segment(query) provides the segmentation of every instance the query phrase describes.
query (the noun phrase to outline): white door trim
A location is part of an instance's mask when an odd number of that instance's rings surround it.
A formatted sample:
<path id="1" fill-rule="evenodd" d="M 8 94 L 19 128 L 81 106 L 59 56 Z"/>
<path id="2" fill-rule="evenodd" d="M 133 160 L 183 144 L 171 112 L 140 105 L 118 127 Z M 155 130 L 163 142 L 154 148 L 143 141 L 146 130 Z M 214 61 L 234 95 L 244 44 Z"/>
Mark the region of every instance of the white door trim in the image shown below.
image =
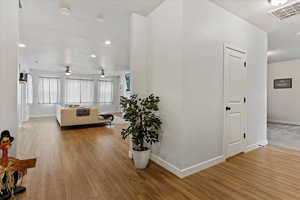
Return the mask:
<path id="1" fill-rule="evenodd" d="M 225 85 L 225 57 L 226 49 L 234 50 L 239 52 L 245 54 L 245 60 L 247 64 L 247 51 L 243 49 L 236 47 L 230 44 L 226 44 L 226 42 L 223 47 L 223 154 L 225 159 L 229 157 L 228 156 L 227 151 L 228 151 L 227 144 L 226 124 L 226 114 L 227 116 L 226 109 L 226 104 Z M 247 142 L 247 105 L 247 100 L 245 104 L 244 103 L 245 121 L 245 128 L 246 136 L 244 148 L 243 152 L 246 152 Z M 247 96 L 248 96 L 247 87 L 247 81 L 246 84 L 246 89 L 245 93 L 246 100 L 248 99 Z M 249 66 L 246 66 L 246 78 L 247 76 L 247 67 Z"/>

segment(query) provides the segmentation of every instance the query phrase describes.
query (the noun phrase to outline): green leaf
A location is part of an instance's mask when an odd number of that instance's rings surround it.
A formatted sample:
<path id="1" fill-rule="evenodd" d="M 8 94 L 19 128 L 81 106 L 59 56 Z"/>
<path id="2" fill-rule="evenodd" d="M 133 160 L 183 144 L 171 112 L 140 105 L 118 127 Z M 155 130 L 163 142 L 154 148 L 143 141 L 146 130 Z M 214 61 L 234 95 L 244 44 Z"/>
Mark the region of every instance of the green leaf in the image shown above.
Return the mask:
<path id="1" fill-rule="evenodd" d="M 144 144 L 146 142 L 151 144 L 159 142 L 159 135 L 161 128 L 162 121 L 157 113 L 159 110 L 159 106 L 160 98 L 152 94 L 145 98 L 140 98 L 135 94 L 128 98 L 121 96 L 120 102 L 122 109 L 124 113 L 124 120 L 130 122 L 130 126 L 128 128 L 121 131 L 121 135 L 124 140 L 131 135 L 134 146 L 138 149 L 145 149 Z"/>

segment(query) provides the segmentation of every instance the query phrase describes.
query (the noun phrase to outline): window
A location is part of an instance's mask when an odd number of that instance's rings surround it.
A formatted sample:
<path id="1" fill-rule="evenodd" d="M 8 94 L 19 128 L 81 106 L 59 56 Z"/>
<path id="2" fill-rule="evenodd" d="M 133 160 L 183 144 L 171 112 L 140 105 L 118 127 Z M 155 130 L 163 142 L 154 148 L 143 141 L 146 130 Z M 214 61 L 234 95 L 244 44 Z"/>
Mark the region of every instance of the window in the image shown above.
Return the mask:
<path id="1" fill-rule="evenodd" d="M 67 80 L 66 89 L 66 103 L 70 104 L 75 103 L 93 103 L 94 101 L 94 81 L 92 80 L 69 79 Z"/>
<path id="2" fill-rule="evenodd" d="M 98 83 L 98 103 L 105 104 L 109 104 L 113 103 L 113 82 L 108 80 L 100 80 Z"/>
<path id="3" fill-rule="evenodd" d="M 43 77 L 39 78 L 39 89 L 38 93 L 39 99 L 38 103 L 41 104 L 58 104 L 60 101 L 60 79 L 56 78 L 50 78 Z"/>
<path id="4" fill-rule="evenodd" d="M 26 104 L 33 104 L 33 88 L 32 77 L 29 73 L 28 76 L 27 81 L 27 85 L 26 89 L 27 91 L 26 94 L 27 92 L 26 99 Z"/>

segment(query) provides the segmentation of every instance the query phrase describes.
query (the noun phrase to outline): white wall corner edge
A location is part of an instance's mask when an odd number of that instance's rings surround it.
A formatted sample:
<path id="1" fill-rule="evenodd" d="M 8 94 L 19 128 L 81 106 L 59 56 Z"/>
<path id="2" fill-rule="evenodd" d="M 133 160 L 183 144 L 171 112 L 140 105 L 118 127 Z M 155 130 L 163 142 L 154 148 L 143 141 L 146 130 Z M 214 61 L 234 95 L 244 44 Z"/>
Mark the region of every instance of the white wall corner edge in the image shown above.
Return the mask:
<path id="1" fill-rule="evenodd" d="M 280 120 L 276 120 L 268 119 L 267 122 L 270 123 L 277 123 L 281 124 L 296 125 L 300 125 L 300 122 L 285 121 Z"/>
<path id="2" fill-rule="evenodd" d="M 157 164 L 164 168 L 178 177 L 181 178 L 181 179 L 196 173 L 225 161 L 225 156 L 223 155 L 215 157 L 206 161 L 201 162 L 190 167 L 184 169 L 180 169 L 175 166 L 172 164 L 164 160 L 158 156 L 154 154 L 151 155 L 151 160 Z"/>
<path id="3" fill-rule="evenodd" d="M 268 140 L 262 140 L 264 141 L 260 141 L 254 144 L 248 145 L 245 150 L 244 152 L 247 153 L 261 147 L 268 145 Z"/>

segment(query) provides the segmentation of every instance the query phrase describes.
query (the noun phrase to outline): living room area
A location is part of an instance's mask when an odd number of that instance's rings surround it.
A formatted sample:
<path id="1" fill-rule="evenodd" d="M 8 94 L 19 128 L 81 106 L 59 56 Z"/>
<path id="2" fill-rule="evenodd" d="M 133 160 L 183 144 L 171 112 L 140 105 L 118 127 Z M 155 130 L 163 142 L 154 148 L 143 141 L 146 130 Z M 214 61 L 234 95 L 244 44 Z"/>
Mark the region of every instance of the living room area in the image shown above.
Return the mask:
<path id="1" fill-rule="evenodd" d="M 23 72 L 26 77 L 22 82 L 21 89 L 22 99 L 25 103 L 21 102 L 23 113 L 20 126 L 30 119 L 42 118 L 49 117 L 47 118 L 55 117 L 58 123 L 61 127 L 82 125 L 103 124 L 110 124 L 114 119 L 113 114 L 117 114 L 116 120 L 120 121 L 120 96 L 130 96 L 130 82 L 130 73 L 125 72 L 120 75 L 83 74 L 70 73 L 66 76 L 66 72 L 57 72 L 39 71 L 34 69 L 30 69 L 26 72 Z"/>
<path id="2" fill-rule="evenodd" d="M 104 5 L 106 9 L 96 9 L 90 4 L 87 9 L 91 13 L 79 12 L 75 10 L 81 6 L 80 2 L 71 2 L 62 0 L 55 2 L 47 1 L 43 2 L 27 1 L 20 1 L 19 17 L 20 21 L 19 26 L 20 35 L 19 50 L 20 57 L 19 68 L 20 75 L 19 94 L 19 127 L 21 127 L 29 120 L 43 117 L 56 118 L 60 126 L 70 126 L 94 124 L 111 123 L 113 119 L 111 115 L 120 113 L 120 96 L 128 97 L 132 94 L 131 90 L 128 47 L 129 27 L 129 16 L 124 19 L 124 13 L 116 13 L 112 15 L 108 10 L 114 10 L 110 4 L 100 3 L 97 7 Z M 39 13 L 40 18 L 34 17 L 32 13 Z M 36 27 L 40 27 L 38 31 L 33 31 Z M 115 120 L 122 120 L 117 115 Z"/>
<path id="3" fill-rule="evenodd" d="M 0 0 L 0 7 L 0 44 L 0 91 L 1 95 L 0 114 L 0 200 L 18 199 L 23 200 L 175 200 L 250 200 L 273 199 L 300 200 L 300 152 L 270 145 L 267 136 L 267 89 L 269 50 L 268 44 L 269 33 L 256 17 L 260 17 L 270 24 L 284 25 L 286 21 L 276 21 L 268 12 L 276 10 L 285 13 L 287 8 L 300 9 L 298 0 L 258 0 L 252 1 L 230 0 L 91 0 Z M 299 16 L 287 16 L 291 27 L 299 27 Z"/>

